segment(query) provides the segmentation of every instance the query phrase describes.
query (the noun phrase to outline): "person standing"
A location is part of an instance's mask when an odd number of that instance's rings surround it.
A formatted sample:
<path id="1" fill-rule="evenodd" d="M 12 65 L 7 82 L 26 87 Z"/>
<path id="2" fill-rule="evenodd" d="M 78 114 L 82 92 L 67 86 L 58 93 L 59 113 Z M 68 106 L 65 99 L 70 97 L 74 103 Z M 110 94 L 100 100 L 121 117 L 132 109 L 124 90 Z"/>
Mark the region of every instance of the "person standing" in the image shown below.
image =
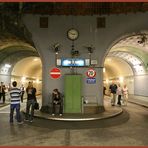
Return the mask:
<path id="1" fill-rule="evenodd" d="M 116 96 L 117 85 L 113 82 L 115 81 L 113 81 L 109 88 L 110 90 L 110 92 L 112 96 L 111 101 L 111 105 L 114 106 L 115 106 Z"/>
<path id="2" fill-rule="evenodd" d="M 122 93 L 122 89 L 119 83 L 117 89 L 118 101 L 117 103 L 120 107 L 121 105 L 121 99 Z"/>
<path id="3" fill-rule="evenodd" d="M 23 98 L 25 90 L 24 85 L 23 87 L 23 83 L 20 88 L 21 90 L 21 101 L 23 104 Z"/>
<path id="4" fill-rule="evenodd" d="M 106 89 L 105 85 L 104 87 L 103 85 L 103 95 L 107 94 L 105 93 Z"/>
<path id="5" fill-rule="evenodd" d="M 2 96 L 3 98 L 3 105 L 5 102 L 5 89 L 6 89 L 4 84 L 5 83 L 1 82 L 0 89 L 0 101 Z"/>
<path id="6" fill-rule="evenodd" d="M 21 93 L 21 91 L 18 87 L 17 89 L 17 83 L 15 80 L 12 84 L 13 87 L 11 88 L 10 93 L 10 102 L 11 100 L 10 107 L 10 124 L 13 124 L 13 116 L 15 108 L 16 110 L 16 119 L 18 123 L 18 124 L 22 124 L 24 122 L 21 121 L 20 108 Z"/>
<path id="7" fill-rule="evenodd" d="M 28 87 L 26 89 L 27 97 L 26 112 L 25 120 L 28 121 L 33 122 L 34 112 L 34 106 L 37 101 L 36 98 L 36 88 L 33 87 L 33 83 L 31 82 L 29 82 Z M 30 109 L 31 109 L 31 113 L 30 113 Z M 29 112 L 30 114 L 29 116 Z"/>
<path id="8" fill-rule="evenodd" d="M 128 97 L 128 89 L 126 85 L 126 83 L 123 87 L 122 92 L 123 90 L 123 101 L 124 105 L 126 105 L 127 107 Z"/>

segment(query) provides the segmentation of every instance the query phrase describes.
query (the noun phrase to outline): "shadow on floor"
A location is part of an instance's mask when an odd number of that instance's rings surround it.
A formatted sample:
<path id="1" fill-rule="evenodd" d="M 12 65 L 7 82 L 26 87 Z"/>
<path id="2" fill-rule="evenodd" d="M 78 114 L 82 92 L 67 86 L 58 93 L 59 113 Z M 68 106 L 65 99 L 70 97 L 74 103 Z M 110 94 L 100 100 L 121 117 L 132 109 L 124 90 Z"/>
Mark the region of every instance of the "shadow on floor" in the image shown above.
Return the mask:
<path id="1" fill-rule="evenodd" d="M 128 121 L 130 117 L 129 113 L 124 109 L 123 108 L 123 112 L 120 115 L 110 118 L 105 119 L 89 121 L 77 121 L 73 122 L 69 121 L 70 122 L 64 121 L 58 121 L 45 119 L 35 118 L 33 123 L 31 123 L 25 122 L 25 123 L 30 125 L 31 126 L 46 128 L 51 129 L 72 129 L 70 130 L 75 129 L 86 129 L 97 128 L 101 128 L 115 126 L 122 124 Z"/>

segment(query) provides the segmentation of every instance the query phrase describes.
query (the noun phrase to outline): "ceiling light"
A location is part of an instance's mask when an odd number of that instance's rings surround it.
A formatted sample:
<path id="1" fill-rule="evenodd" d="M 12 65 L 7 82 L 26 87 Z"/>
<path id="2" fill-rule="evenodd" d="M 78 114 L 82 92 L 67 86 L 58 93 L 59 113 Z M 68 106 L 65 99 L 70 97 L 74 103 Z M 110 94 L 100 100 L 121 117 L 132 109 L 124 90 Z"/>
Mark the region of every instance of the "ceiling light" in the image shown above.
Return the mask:
<path id="1" fill-rule="evenodd" d="M 123 83 L 124 78 L 122 76 L 120 77 L 119 78 L 120 83 Z"/>
<path id="2" fill-rule="evenodd" d="M 21 79 L 22 82 L 25 82 L 26 81 L 26 77 L 23 76 Z"/>
<path id="3" fill-rule="evenodd" d="M 39 59 L 38 58 L 34 58 L 33 61 L 38 61 Z"/>
<path id="4" fill-rule="evenodd" d="M 4 67 L 6 68 L 10 68 L 12 66 L 9 64 L 5 64 Z"/>

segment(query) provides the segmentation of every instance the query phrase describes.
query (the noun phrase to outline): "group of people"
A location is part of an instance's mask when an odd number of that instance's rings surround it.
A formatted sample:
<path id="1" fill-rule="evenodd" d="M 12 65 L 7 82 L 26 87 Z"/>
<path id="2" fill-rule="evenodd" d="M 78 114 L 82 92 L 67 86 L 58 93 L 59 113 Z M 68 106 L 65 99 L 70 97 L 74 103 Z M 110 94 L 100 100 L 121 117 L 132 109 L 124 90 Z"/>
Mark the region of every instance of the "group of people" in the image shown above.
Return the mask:
<path id="1" fill-rule="evenodd" d="M 10 124 L 14 124 L 13 123 L 14 110 L 16 110 L 16 119 L 18 123 L 18 124 L 22 124 L 23 122 L 20 111 L 21 106 L 20 102 L 23 101 L 22 98 L 22 93 L 24 94 L 25 91 L 24 88 L 19 88 L 17 87 L 17 83 L 15 80 L 13 83 L 12 81 L 12 86 L 10 90 Z M 33 122 L 34 113 L 35 107 L 35 103 L 37 102 L 36 95 L 36 88 L 34 87 L 32 82 L 29 82 L 28 85 L 27 89 L 26 87 L 27 99 L 26 108 L 25 121 Z M 54 89 L 52 93 L 52 115 L 53 117 L 56 113 L 56 105 L 59 105 L 59 115 L 62 116 L 63 112 L 63 103 L 62 96 L 58 89 Z"/>
<path id="2" fill-rule="evenodd" d="M 16 119 L 19 125 L 23 123 L 20 112 L 20 106 L 21 108 L 20 102 L 23 102 L 23 96 L 25 91 L 23 85 L 19 88 L 17 87 L 17 83 L 15 80 L 13 83 L 12 81 L 12 86 L 9 91 L 10 91 L 10 123 L 13 124 L 13 120 L 14 110 L 16 110 Z M 36 88 L 34 87 L 32 82 L 29 82 L 28 85 L 27 89 L 26 87 L 27 99 L 26 108 L 25 121 L 28 121 L 32 122 L 33 120 L 34 115 L 35 103 L 37 102 L 36 95 Z M 123 105 L 127 105 L 128 97 L 128 89 L 126 85 L 123 86 L 123 88 L 119 85 L 121 84 L 116 85 L 113 81 L 112 83 L 109 87 L 110 92 L 112 96 L 111 101 L 111 105 L 114 106 L 116 102 L 116 96 L 118 96 L 118 99 L 117 104 L 121 106 L 121 98 L 123 95 L 122 102 L 125 104 Z M 63 112 L 63 101 L 62 96 L 58 89 L 54 89 L 52 93 L 52 116 L 54 116 L 56 112 L 56 106 L 59 105 L 59 115 L 62 116 Z M 3 97 L 3 102 L 5 102 L 5 87 L 1 81 L 0 92 L 0 100 L 2 95 Z M 104 92 L 105 94 L 105 90 L 104 88 Z"/>
<path id="3" fill-rule="evenodd" d="M 10 124 L 13 124 L 13 120 L 14 110 L 16 110 L 16 119 L 18 123 L 18 124 L 22 124 L 23 122 L 23 120 L 21 116 L 20 109 L 21 105 L 20 104 L 22 96 L 22 91 L 24 94 L 24 89 L 23 91 L 19 88 L 17 87 L 17 83 L 18 82 L 14 81 L 12 82 L 12 86 L 10 90 Z M 25 121 L 29 121 L 31 122 L 33 121 L 34 111 L 34 106 L 37 101 L 36 96 L 36 88 L 33 87 L 33 83 L 29 81 L 28 86 L 26 89 L 27 97 L 26 110 Z M 31 112 L 29 115 L 30 110 Z"/>
<path id="4" fill-rule="evenodd" d="M 120 107 L 122 104 L 127 105 L 128 99 L 128 89 L 125 83 L 123 87 L 123 89 L 120 84 L 116 85 L 113 81 L 109 88 L 110 89 L 111 97 L 112 95 L 111 101 L 111 105 L 114 106 L 115 106 L 116 100 L 116 95 L 118 99 L 117 102 L 117 103 Z M 121 105 L 121 101 L 122 99 L 122 103 Z"/>
<path id="5" fill-rule="evenodd" d="M 0 87 L 0 102 L 2 99 L 2 103 L 5 104 L 6 98 L 6 93 L 8 89 L 8 93 L 11 89 L 11 86 L 9 82 L 9 86 L 5 86 L 4 82 L 1 82 Z M 25 89 L 23 85 L 22 84 L 20 88 L 21 90 L 21 102 L 23 102 L 24 92 L 25 94 Z"/>

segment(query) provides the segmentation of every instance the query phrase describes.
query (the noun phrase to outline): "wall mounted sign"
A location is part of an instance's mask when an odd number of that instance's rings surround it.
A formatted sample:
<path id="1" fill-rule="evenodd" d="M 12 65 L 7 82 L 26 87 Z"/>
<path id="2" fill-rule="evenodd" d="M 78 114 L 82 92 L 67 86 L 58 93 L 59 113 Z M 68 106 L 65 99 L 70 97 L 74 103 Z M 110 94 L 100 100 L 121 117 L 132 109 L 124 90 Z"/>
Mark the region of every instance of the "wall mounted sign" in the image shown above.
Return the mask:
<path id="1" fill-rule="evenodd" d="M 87 81 L 86 79 L 87 84 L 96 84 L 96 78 L 87 78 Z"/>
<path id="2" fill-rule="evenodd" d="M 55 79 L 59 78 L 61 76 L 61 72 L 60 69 L 56 68 L 53 68 L 50 72 L 50 76 Z"/>
<path id="3" fill-rule="evenodd" d="M 96 71 L 93 69 L 92 68 L 88 69 L 88 71 L 86 73 L 86 75 L 90 78 L 94 78 L 96 75 Z"/>

